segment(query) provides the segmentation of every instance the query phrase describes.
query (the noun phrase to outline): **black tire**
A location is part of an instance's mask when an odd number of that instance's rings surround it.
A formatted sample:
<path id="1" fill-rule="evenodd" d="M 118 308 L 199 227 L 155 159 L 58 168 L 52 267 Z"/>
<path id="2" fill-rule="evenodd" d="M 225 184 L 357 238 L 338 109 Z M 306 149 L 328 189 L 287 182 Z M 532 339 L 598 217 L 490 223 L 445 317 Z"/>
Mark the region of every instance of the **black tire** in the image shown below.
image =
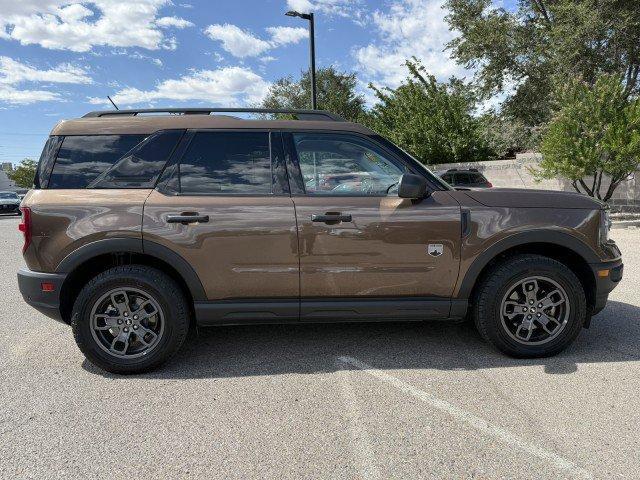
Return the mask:
<path id="1" fill-rule="evenodd" d="M 109 372 L 121 374 L 131 374 L 147 372 L 160 366 L 173 356 L 179 349 L 187 336 L 189 325 L 189 310 L 186 298 L 178 284 L 166 274 L 153 268 L 139 265 L 126 265 L 112 268 L 98 275 L 89 281 L 80 292 L 73 307 L 71 325 L 76 343 L 87 359 L 93 364 Z M 135 358 L 122 357 L 106 352 L 92 332 L 91 313 L 94 306 L 105 295 L 117 288 L 134 288 L 152 297 L 162 311 L 164 326 L 155 343 L 153 349 L 143 356 Z"/>
<path id="2" fill-rule="evenodd" d="M 552 356 L 560 352 L 573 342 L 582 329 L 586 319 L 586 301 L 584 289 L 579 279 L 566 265 L 553 259 L 539 255 L 525 254 L 510 257 L 493 267 L 481 280 L 475 293 L 471 312 L 473 320 L 481 336 L 499 350 L 508 355 L 519 358 L 535 358 Z M 519 342 L 510 335 L 502 320 L 502 300 L 516 282 L 535 276 L 547 278 L 560 285 L 566 294 L 569 305 L 566 323 L 560 332 L 546 343 L 532 345 Z"/>

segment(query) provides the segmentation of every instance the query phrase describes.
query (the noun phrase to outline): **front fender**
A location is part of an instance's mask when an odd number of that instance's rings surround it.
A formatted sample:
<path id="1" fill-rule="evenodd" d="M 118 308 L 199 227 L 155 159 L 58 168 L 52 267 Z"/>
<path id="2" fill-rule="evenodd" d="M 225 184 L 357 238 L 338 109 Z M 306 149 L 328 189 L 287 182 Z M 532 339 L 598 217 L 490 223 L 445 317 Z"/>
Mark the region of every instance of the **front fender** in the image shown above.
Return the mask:
<path id="1" fill-rule="evenodd" d="M 483 269 L 494 259 L 501 254 L 515 247 L 532 244 L 558 246 L 568 249 L 582 258 L 587 264 L 600 262 L 601 260 L 594 250 L 577 237 L 559 230 L 547 229 L 539 229 L 513 233 L 498 241 L 487 248 L 473 260 L 465 272 L 460 272 L 459 281 L 455 290 L 454 297 L 462 299 L 466 299 L 470 297 L 472 290 Z"/>

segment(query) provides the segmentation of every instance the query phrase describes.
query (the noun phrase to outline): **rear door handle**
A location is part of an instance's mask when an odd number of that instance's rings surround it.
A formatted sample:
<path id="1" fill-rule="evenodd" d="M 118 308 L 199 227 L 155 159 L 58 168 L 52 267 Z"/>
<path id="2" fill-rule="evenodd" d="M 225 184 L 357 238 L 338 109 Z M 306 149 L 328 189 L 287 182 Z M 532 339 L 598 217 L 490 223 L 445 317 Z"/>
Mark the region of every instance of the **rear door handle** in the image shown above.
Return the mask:
<path id="1" fill-rule="evenodd" d="M 209 215 L 201 215 L 196 212 L 185 212 L 178 215 L 168 215 L 166 219 L 167 223 L 180 223 L 186 225 L 192 223 L 204 223 L 209 222 Z"/>
<path id="2" fill-rule="evenodd" d="M 343 222 L 352 222 L 352 217 L 350 214 L 332 213 L 330 212 L 323 215 L 317 215 L 315 214 L 311 216 L 311 221 L 314 222 L 324 223 L 331 224 L 335 224 Z"/>

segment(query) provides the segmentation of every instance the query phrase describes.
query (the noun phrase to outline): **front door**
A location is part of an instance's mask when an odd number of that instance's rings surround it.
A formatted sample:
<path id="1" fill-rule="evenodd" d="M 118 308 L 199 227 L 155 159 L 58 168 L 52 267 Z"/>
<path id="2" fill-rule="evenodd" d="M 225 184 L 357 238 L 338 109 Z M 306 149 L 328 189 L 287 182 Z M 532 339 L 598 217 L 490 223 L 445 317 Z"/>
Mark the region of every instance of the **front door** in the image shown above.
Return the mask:
<path id="1" fill-rule="evenodd" d="M 195 271 L 205 289 L 206 299 L 196 303 L 196 314 L 200 324 L 297 320 L 299 303 L 299 274 L 295 212 L 286 177 L 280 135 L 257 131 L 203 131 L 188 132 L 186 142 L 179 147 L 184 151 L 168 168 L 158 188 L 152 192 L 144 206 L 143 236 L 146 249 L 152 242 L 167 247 L 182 257 Z"/>
<path id="2" fill-rule="evenodd" d="M 460 206 L 446 191 L 435 191 L 428 198 L 418 201 L 398 198 L 397 184 L 402 173 L 413 171 L 411 166 L 370 138 L 355 134 L 314 132 L 285 134 L 285 144 L 290 154 L 289 174 L 298 190 L 293 197 L 297 214 L 300 263 L 301 314 L 303 320 L 326 319 L 337 316 L 364 319 L 410 316 L 439 317 L 448 315 L 451 295 L 458 275 L 461 225 Z"/>

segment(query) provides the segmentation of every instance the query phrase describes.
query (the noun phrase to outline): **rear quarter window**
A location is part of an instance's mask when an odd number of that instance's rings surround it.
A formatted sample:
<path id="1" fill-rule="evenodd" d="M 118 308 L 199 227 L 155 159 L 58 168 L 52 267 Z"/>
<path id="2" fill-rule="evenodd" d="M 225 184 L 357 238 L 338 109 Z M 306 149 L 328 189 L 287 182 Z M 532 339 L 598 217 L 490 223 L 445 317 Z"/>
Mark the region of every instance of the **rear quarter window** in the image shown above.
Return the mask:
<path id="1" fill-rule="evenodd" d="M 40 157 L 34 181 L 35 188 L 46 188 L 58 151 L 62 143 L 64 137 L 60 136 L 50 136 L 47 141 L 44 147 Z"/>
<path id="2" fill-rule="evenodd" d="M 53 189 L 116 188 L 148 188 L 153 186 L 165 163 L 182 135 L 182 131 L 167 131 L 151 135 L 102 135 L 68 136 L 63 139 L 48 182 L 48 188 Z"/>

